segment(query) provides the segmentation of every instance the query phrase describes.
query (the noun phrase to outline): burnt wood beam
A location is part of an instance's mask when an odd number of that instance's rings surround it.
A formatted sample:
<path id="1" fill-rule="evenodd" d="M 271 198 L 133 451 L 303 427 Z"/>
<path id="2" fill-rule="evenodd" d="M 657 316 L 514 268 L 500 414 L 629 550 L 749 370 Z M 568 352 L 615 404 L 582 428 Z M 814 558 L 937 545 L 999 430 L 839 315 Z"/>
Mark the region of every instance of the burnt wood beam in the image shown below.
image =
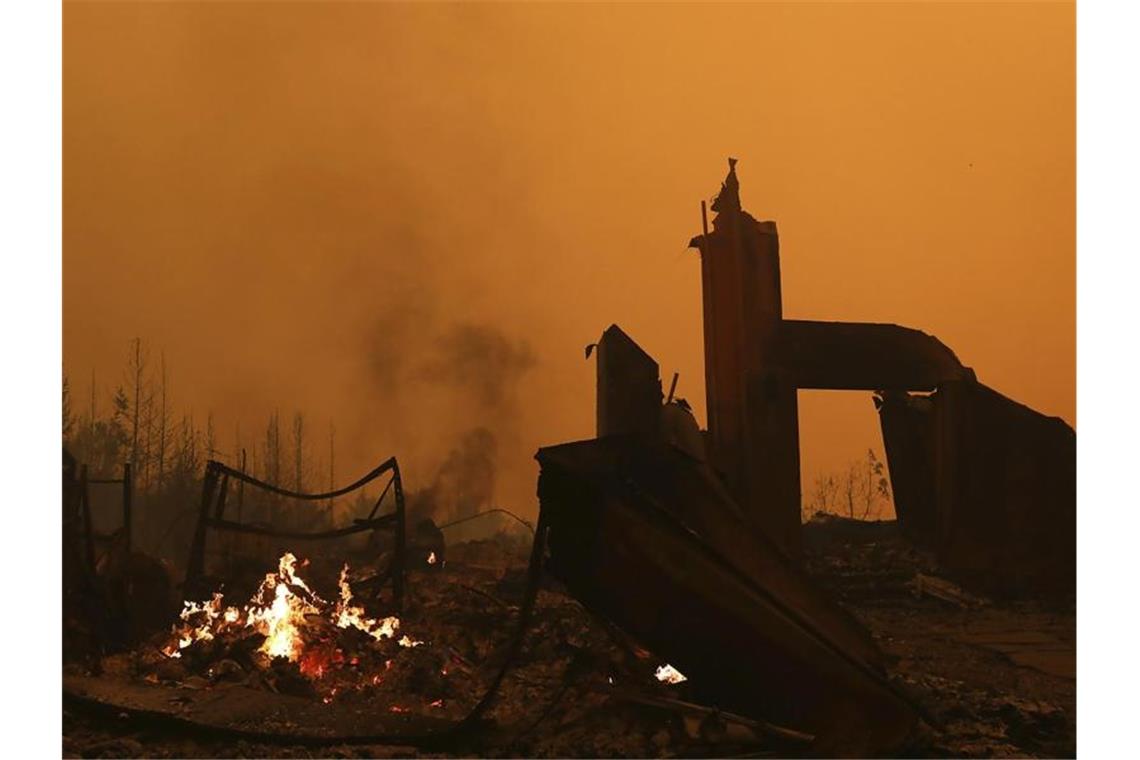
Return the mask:
<path id="1" fill-rule="evenodd" d="M 932 391 L 943 382 L 973 378 L 973 371 L 962 365 L 953 351 L 936 338 L 916 329 L 885 323 L 832 322 L 807 320 L 783 320 L 776 337 L 778 361 L 790 374 L 796 387 L 808 389 Z"/>

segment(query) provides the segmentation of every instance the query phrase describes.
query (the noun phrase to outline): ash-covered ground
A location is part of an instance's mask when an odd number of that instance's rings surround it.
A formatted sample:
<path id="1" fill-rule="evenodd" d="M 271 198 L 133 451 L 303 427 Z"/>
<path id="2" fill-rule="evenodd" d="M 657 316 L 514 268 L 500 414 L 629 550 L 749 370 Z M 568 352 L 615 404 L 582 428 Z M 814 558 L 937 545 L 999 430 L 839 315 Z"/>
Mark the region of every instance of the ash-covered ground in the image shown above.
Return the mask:
<path id="1" fill-rule="evenodd" d="M 978 598 L 939 581 L 931 559 L 902 540 L 894 523 L 854 523 L 833 518 L 814 520 L 805 527 L 808 569 L 830 592 L 868 626 L 891 659 L 890 677 L 928 711 L 933 725 L 924 742 L 907 753 L 929 757 L 1066 756 L 1075 755 L 1075 603 L 997 602 Z M 744 725 L 691 710 L 688 683 L 662 684 L 653 674 L 664 663 L 594 618 L 553 583 L 545 583 L 516 666 L 510 672 L 490 713 L 491 727 L 454 746 L 430 752 L 404 745 L 301 745 L 212 738 L 208 732 L 151 720 L 136 713 L 104 714 L 74 703 L 64 703 L 64 757 L 406 757 L 410 756 L 669 757 L 788 755 L 795 751 Z M 391 669 L 378 684 L 367 683 L 325 706 L 289 673 L 266 673 L 244 662 L 218 669 L 217 662 L 188 662 L 164 667 L 147 647 L 103 660 L 103 682 L 151 687 L 171 703 L 171 712 L 193 720 L 194 705 L 206 698 L 273 692 L 286 706 L 244 721 L 244 729 L 291 731 L 289 705 L 307 710 L 326 708 L 353 724 L 367 726 L 395 711 L 453 720 L 469 711 L 502 661 L 526 583 L 527 540 L 506 535 L 448 546 L 446 565 L 410 575 L 411 597 L 400 626 L 425 645 L 393 652 Z M 83 677 L 83 668 L 71 665 L 64 674 Z"/>
<path id="2" fill-rule="evenodd" d="M 891 657 L 890 675 L 928 711 L 934 723 L 928 745 L 922 751 L 927 756 L 978 757 L 1071 757 L 1076 755 L 1076 599 L 1041 601 L 1000 601 L 976 597 L 941 580 L 932 557 L 902 539 L 896 522 L 859 522 L 823 516 L 804 525 L 809 572 L 871 630 L 881 648 Z"/>

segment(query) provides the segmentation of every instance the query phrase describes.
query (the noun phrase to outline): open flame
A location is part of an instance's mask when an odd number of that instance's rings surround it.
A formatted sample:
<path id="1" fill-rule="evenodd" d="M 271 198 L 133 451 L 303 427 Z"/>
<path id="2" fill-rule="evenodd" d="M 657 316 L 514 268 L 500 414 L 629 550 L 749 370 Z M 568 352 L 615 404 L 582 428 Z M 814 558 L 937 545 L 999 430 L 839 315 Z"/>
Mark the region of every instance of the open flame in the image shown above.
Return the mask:
<path id="1" fill-rule="evenodd" d="M 162 650 L 168 657 L 179 658 L 183 650 L 195 642 L 211 640 L 229 628 L 250 628 L 266 637 L 259 650 L 271 658 L 281 657 L 298 664 L 303 673 L 312 678 L 321 677 L 338 652 L 308 648 L 302 632 L 307 614 L 319 616 L 341 628 L 356 628 L 378 641 L 395 638 L 401 623 L 398 617 L 370 618 L 361 606 L 354 604 L 348 579 L 349 565 L 345 564 L 338 579 L 339 597 L 335 604 L 324 600 L 296 573 L 297 558 L 287 551 L 280 559 L 276 573 L 268 573 L 248 603 L 243 608 L 223 607 L 223 595 L 216 592 L 208 602 L 185 602 L 178 624 L 172 630 L 173 640 Z M 415 647 L 423 643 L 404 634 L 397 642 L 401 647 Z"/>
<path id="2" fill-rule="evenodd" d="M 677 684 L 687 680 L 686 676 L 669 664 L 666 664 L 657 668 L 655 674 L 658 681 L 670 684 Z"/>
<path id="3" fill-rule="evenodd" d="M 280 559 L 278 572 L 267 574 L 246 611 L 246 625 L 265 635 L 266 639 L 260 650 L 272 657 L 283 657 L 295 662 L 301 655 L 304 643 L 300 635 L 299 628 L 306 614 L 321 614 L 318 605 L 328 605 L 295 573 L 296 557 L 287 551 Z"/>
<path id="4" fill-rule="evenodd" d="M 385 638 L 393 638 L 400 625 L 398 617 L 386 617 L 379 620 L 367 617 L 363 608 L 352 604 L 352 593 L 347 579 L 349 568 L 347 562 L 342 569 L 338 583 L 340 595 L 339 599 L 334 610 L 336 625 L 341 628 L 353 627 L 368 634 L 378 641 Z"/>

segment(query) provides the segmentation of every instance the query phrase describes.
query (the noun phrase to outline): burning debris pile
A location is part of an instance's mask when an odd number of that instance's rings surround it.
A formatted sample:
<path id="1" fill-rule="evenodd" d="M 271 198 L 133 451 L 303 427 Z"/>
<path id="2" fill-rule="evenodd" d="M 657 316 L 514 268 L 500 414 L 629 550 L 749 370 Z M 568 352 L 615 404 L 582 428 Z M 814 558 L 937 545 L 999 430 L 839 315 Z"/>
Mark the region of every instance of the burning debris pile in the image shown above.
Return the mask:
<path id="1" fill-rule="evenodd" d="M 383 615 L 383 607 L 367 592 L 367 568 L 350 567 L 321 584 L 313 562 L 285 554 L 252 595 L 233 602 L 219 592 L 207 601 L 187 602 L 175 626 L 131 652 L 102 658 L 102 675 L 94 677 L 72 666 L 65 682 L 70 693 L 152 714 L 171 714 L 202 727 L 278 733 L 287 747 L 290 734 L 351 736 L 353 730 L 375 733 L 425 725 L 434 730 L 464 718 L 481 698 L 504 661 L 527 581 L 526 560 L 528 545 L 521 532 L 449 546 L 446 565 L 426 563 L 411 576 L 407 606 L 399 617 Z M 519 651 L 486 717 L 495 728 L 480 733 L 480 744 L 463 750 L 463 754 L 545 756 L 657 756 L 663 754 L 712 754 L 798 744 L 772 737 L 766 724 L 700 707 L 685 674 L 589 613 L 554 581 L 545 579 Z M 159 729 L 136 729 L 134 733 L 154 756 L 207 755 L 278 756 L 281 745 L 219 742 L 217 746 L 177 744 Z M 85 742 L 107 743 L 106 726 L 87 722 L 87 710 L 67 713 L 76 753 L 84 752 Z M 210 730 L 194 741 L 210 742 Z"/>
<path id="2" fill-rule="evenodd" d="M 396 617 L 371 618 L 353 599 L 349 578 L 349 567 L 346 562 L 338 580 L 339 597 L 334 604 L 324 599 L 297 574 L 297 557 L 287 552 L 280 558 L 278 571 L 267 574 L 251 600 L 243 607 L 224 606 L 224 595 L 218 591 L 209 602 L 186 602 L 169 641 L 161 650 L 164 656 L 205 666 L 207 675 L 251 671 L 267 675 L 269 685 L 290 674 L 293 691 L 318 693 L 326 703 L 347 688 L 359 688 L 379 684 L 392 663 L 393 647 L 414 648 L 423 643 L 405 634 L 397 636 L 401 621 Z"/>

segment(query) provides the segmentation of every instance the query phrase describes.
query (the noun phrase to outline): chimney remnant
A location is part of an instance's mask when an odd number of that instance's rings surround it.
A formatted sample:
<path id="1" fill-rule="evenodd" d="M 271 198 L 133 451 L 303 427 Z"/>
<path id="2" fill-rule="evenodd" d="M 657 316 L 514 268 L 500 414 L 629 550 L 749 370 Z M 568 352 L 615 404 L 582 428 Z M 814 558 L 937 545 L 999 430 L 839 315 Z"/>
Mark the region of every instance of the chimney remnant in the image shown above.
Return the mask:
<path id="1" fill-rule="evenodd" d="M 800 554 L 800 490 L 797 392 L 794 381 L 776 359 L 782 315 L 778 233 L 774 221 L 758 221 L 741 208 L 734 158 L 729 159 L 729 172 L 713 205 L 713 230 L 692 239 L 690 245 L 700 251 L 703 293 L 706 388 L 710 458 L 752 523 L 792 557 Z"/>

